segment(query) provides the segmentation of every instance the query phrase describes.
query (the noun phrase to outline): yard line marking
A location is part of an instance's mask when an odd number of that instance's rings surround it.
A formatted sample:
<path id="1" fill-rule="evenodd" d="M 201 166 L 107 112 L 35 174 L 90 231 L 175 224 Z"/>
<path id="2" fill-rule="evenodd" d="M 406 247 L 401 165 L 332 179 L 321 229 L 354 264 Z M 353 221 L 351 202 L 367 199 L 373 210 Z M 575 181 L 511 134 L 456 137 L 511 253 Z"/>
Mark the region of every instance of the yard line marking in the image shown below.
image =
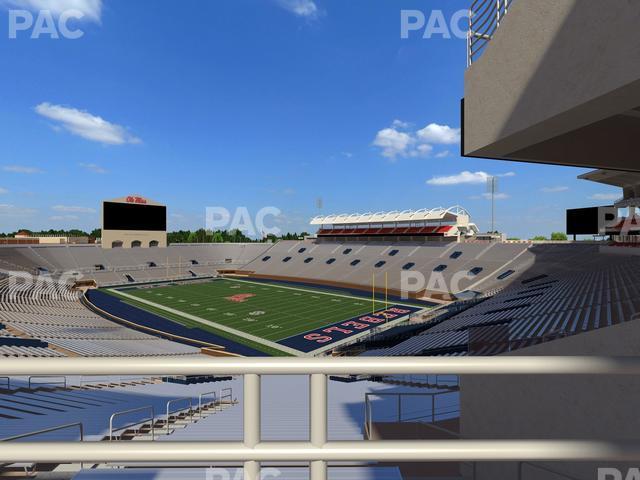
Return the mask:
<path id="1" fill-rule="evenodd" d="M 247 280 L 243 280 L 234 278 L 229 278 L 225 277 L 220 279 L 223 281 L 239 282 L 244 283 L 262 285 L 267 285 L 272 288 L 280 288 L 297 291 L 301 291 L 309 293 L 332 296 L 360 300 L 364 298 L 361 296 L 356 296 L 337 293 L 332 293 L 295 287 L 283 286 L 278 286 L 272 285 L 268 283 L 264 283 Z M 405 303 L 394 302 L 395 306 L 396 305 L 415 307 L 419 305 L 403 304 Z M 432 305 L 425 305 L 425 309 L 431 308 L 435 307 Z"/>

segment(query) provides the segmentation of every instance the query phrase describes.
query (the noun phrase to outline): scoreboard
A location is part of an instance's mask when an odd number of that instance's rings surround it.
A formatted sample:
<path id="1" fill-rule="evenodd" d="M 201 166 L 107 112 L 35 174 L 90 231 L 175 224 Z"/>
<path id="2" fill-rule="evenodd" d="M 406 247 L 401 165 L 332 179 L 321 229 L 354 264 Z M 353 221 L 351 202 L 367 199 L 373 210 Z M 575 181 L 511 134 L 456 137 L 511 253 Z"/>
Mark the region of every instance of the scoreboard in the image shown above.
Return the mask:
<path id="1" fill-rule="evenodd" d="M 566 218 L 568 235 L 605 235 L 615 229 L 617 214 L 615 207 L 611 206 L 602 206 L 600 207 L 593 207 L 567 210 L 567 214 Z"/>
<path id="2" fill-rule="evenodd" d="M 117 199 L 104 201 L 102 205 L 102 248 L 149 248 L 166 246 L 167 214 L 166 206 L 157 203 L 141 196 L 129 196 Z"/>
<path id="3" fill-rule="evenodd" d="M 104 202 L 103 205 L 104 224 L 103 228 L 110 230 L 160 231 L 166 231 L 167 227 L 166 216 L 166 207 L 162 206 L 133 204 L 110 202 Z"/>

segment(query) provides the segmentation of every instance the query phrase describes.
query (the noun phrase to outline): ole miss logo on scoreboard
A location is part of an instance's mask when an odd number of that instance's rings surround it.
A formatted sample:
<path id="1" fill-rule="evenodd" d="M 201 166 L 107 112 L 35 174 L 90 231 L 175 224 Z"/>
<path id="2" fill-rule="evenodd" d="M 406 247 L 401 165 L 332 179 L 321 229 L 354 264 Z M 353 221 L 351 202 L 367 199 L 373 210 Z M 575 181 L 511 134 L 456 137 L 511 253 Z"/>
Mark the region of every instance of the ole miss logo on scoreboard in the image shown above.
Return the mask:
<path id="1" fill-rule="evenodd" d="M 278 343 L 298 350 L 306 353 L 311 352 L 323 346 L 334 343 L 349 337 L 359 334 L 388 322 L 401 319 L 421 310 L 422 308 L 402 305 L 394 305 L 386 309 L 370 314 L 357 317 L 315 330 L 287 338 L 278 342 Z"/>
<path id="2" fill-rule="evenodd" d="M 146 204 L 148 203 L 146 199 L 142 197 L 136 196 L 127 196 L 126 198 L 126 202 L 129 203 L 142 204 Z"/>

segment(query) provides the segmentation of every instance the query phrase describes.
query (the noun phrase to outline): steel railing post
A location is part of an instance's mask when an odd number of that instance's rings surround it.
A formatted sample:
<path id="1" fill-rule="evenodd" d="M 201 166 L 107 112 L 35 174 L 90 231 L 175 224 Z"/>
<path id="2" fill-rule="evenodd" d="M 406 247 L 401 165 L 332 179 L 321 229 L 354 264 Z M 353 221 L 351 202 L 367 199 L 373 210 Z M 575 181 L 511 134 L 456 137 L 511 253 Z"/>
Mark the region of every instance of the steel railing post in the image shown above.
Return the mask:
<path id="1" fill-rule="evenodd" d="M 328 398 L 327 377 L 323 374 L 314 374 L 310 376 L 310 436 L 311 444 L 315 447 L 320 448 L 324 447 L 328 440 Z M 327 480 L 327 462 L 322 460 L 310 462 L 310 480 Z"/>
<path id="2" fill-rule="evenodd" d="M 261 442 L 261 384 L 260 376 L 256 374 L 244 374 L 244 446 L 253 449 Z M 260 480 L 260 463 L 256 461 L 244 461 L 244 480 Z"/>

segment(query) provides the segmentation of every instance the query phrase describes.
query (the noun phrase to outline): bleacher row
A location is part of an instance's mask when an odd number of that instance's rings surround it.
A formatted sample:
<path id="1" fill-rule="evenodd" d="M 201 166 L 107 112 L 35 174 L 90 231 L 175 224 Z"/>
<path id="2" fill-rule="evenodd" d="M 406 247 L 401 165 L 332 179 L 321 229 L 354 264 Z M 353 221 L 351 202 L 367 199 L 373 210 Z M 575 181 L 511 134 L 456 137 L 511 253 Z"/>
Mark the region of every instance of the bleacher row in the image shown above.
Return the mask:
<path id="1" fill-rule="evenodd" d="M 22 270 L 48 273 L 75 272 L 78 279 L 95 281 L 101 286 L 209 276 L 216 275 L 219 270 L 241 270 L 259 275 L 325 282 L 338 282 L 370 287 L 373 273 L 388 274 L 388 288 L 398 290 L 402 288 L 401 273 L 407 271 L 425 273 L 426 285 L 411 285 L 408 291 L 417 291 L 427 285 L 432 292 L 455 293 L 471 288 L 481 292 L 504 285 L 533 264 L 542 261 L 553 269 L 552 261 L 559 253 L 567 255 L 562 245 L 532 247 L 530 243 L 450 242 L 411 243 L 406 241 L 400 245 L 388 242 L 354 242 L 281 241 L 274 244 L 263 243 L 241 244 L 172 245 L 166 248 L 136 249 L 103 249 L 95 245 L 0 247 L 0 268 L 9 268 L 4 264 L 21 265 Z M 590 245 L 570 245 L 571 252 L 585 258 L 597 247 Z M 469 275 L 456 283 L 454 279 L 462 275 Z"/>
<path id="2" fill-rule="evenodd" d="M 378 275 L 378 282 L 384 282 L 383 275 L 387 274 L 389 289 L 402 289 L 401 273 L 409 271 L 424 273 L 426 283 L 409 285 L 408 291 L 416 292 L 428 287 L 430 291 L 446 293 L 457 293 L 471 287 L 483 291 L 506 283 L 504 278 L 497 278 L 511 270 L 517 274 L 533 262 L 536 255 L 528 251 L 531 245 L 524 243 L 519 244 L 435 242 L 428 244 L 397 244 L 382 242 L 352 243 L 323 243 L 295 241 L 283 241 L 276 244 L 267 252 L 241 269 L 259 275 L 273 276 L 327 282 L 338 282 L 371 287 L 373 273 Z M 462 275 L 470 275 L 456 283 L 454 279 Z"/>
<path id="3" fill-rule="evenodd" d="M 446 352 L 470 352 L 476 355 L 494 354 L 531 345 L 547 339 L 568 336 L 609 326 L 636 319 L 640 309 L 640 260 L 633 257 L 619 258 L 607 256 L 601 258 L 599 270 L 550 277 L 546 276 L 531 282 L 515 284 L 503 292 L 433 327 L 419 335 L 391 347 L 365 352 L 366 356 L 424 355 L 439 354 Z"/>
<path id="4" fill-rule="evenodd" d="M 94 280 L 101 285 L 121 284 L 131 281 L 127 278 L 128 274 L 137 282 L 142 282 L 198 276 L 208 276 L 214 274 L 218 268 L 237 268 L 252 260 L 272 246 L 263 242 L 253 244 L 186 244 L 172 245 L 166 248 L 132 249 L 102 249 L 100 245 L 22 246 L 0 246 L 0 270 L 17 271 L 26 271 L 34 274 L 47 273 L 56 276 L 65 272 L 83 280 Z"/>
<path id="5" fill-rule="evenodd" d="M 55 307 L 57 301 L 61 299 L 69 302 L 73 302 L 79 298 L 78 292 L 70 290 L 66 284 L 60 283 L 48 277 L 33 277 L 29 278 L 13 277 L 0 280 L 0 305 L 6 303 L 22 303 L 27 304 L 32 303 L 34 299 L 38 299 L 38 304 L 47 308 Z"/>
<path id="6" fill-rule="evenodd" d="M 29 347 L 0 345 L 0 357 L 50 357 L 65 357 L 66 355 L 51 349 L 43 347 Z"/>
<path id="7" fill-rule="evenodd" d="M 118 325 L 91 312 L 79 302 L 79 292 L 71 291 L 68 286 L 55 284 L 37 284 L 29 285 L 13 282 L 6 278 L 0 282 L 0 333 L 7 332 L 6 326 L 20 335 L 0 335 L 0 356 L 65 356 L 53 348 L 46 348 L 47 344 L 72 354 L 83 356 L 135 356 L 190 355 L 199 354 L 199 349 L 178 343 L 168 341 Z M 24 339 L 38 339 L 46 346 L 32 346 L 16 345 L 16 343 L 28 343 Z"/>
<path id="8" fill-rule="evenodd" d="M 448 293 L 452 290 L 462 291 L 471 285 L 482 291 L 506 283 L 498 276 L 511 270 L 517 272 L 529 264 L 534 256 L 527 251 L 530 245 L 525 243 L 515 244 L 438 242 L 396 245 L 388 242 L 334 243 L 307 241 L 282 241 L 275 244 L 260 243 L 248 244 L 172 245 L 166 248 L 136 249 L 103 249 L 96 245 L 0 247 L 0 267 L 9 270 L 11 265 L 21 270 L 58 275 L 65 272 L 80 280 L 95 280 L 100 286 L 211 276 L 223 269 L 229 270 L 240 269 L 262 275 L 302 278 L 314 281 L 333 281 L 366 286 L 370 285 L 372 272 L 387 272 L 390 289 L 401 289 L 401 272 L 411 270 L 430 275 L 437 272 L 438 281 L 429 287 L 436 292 Z M 475 269 L 476 273 L 454 285 L 451 280 L 461 273 L 467 274 Z"/>
<path id="9" fill-rule="evenodd" d="M 20 251 L 21 260 L 15 254 L 12 260 L 17 264 L 25 259 L 46 261 L 52 268 L 61 269 L 72 264 L 86 269 L 100 259 L 118 262 L 105 265 L 111 269 L 107 274 L 119 274 L 123 265 L 166 258 L 167 264 L 185 259 L 235 266 L 246 272 L 269 277 L 336 282 L 370 287 L 372 273 L 388 274 L 389 289 L 401 289 L 400 273 L 406 271 L 422 272 L 427 278 L 436 272 L 442 282 L 427 287 L 446 292 L 457 274 L 478 270 L 474 278 L 461 281 L 456 290 L 471 288 L 483 292 L 502 289 L 514 281 L 541 273 L 541 280 L 522 285 L 519 290 L 513 288 L 408 340 L 407 344 L 397 349 L 398 354 L 457 353 L 470 344 L 504 342 L 504 324 L 509 328 L 509 342 L 539 338 L 556 331 L 572 333 L 614 324 L 632 316 L 640 307 L 633 262 L 622 256 L 599 255 L 595 245 L 541 245 L 479 242 L 469 243 L 397 244 L 382 242 L 352 243 L 318 243 L 311 241 L 284 241 L 273 244 L 245 244 L 182 245 L 161 249 L 103 250 L 96 246 L 24 247 L 0 248 L 6 261 L 8 251 Z M 31 285 L 7 278 L 0 280 L 0 321 L 20 336 L 39 339 L 63 351 L 78 355 L 181 355 L 198 353 L 196 348 L 167 341 L 117 325 L 87 310 L 78 300 L 79 294 L 64 284 L 52 282 L 50 275 L 44 275 Z M 602 268 L 609 261 L 618 263 L 624 269 Z M 138 272 L 151 273 L 156 268 L 137 265 Z"/>

